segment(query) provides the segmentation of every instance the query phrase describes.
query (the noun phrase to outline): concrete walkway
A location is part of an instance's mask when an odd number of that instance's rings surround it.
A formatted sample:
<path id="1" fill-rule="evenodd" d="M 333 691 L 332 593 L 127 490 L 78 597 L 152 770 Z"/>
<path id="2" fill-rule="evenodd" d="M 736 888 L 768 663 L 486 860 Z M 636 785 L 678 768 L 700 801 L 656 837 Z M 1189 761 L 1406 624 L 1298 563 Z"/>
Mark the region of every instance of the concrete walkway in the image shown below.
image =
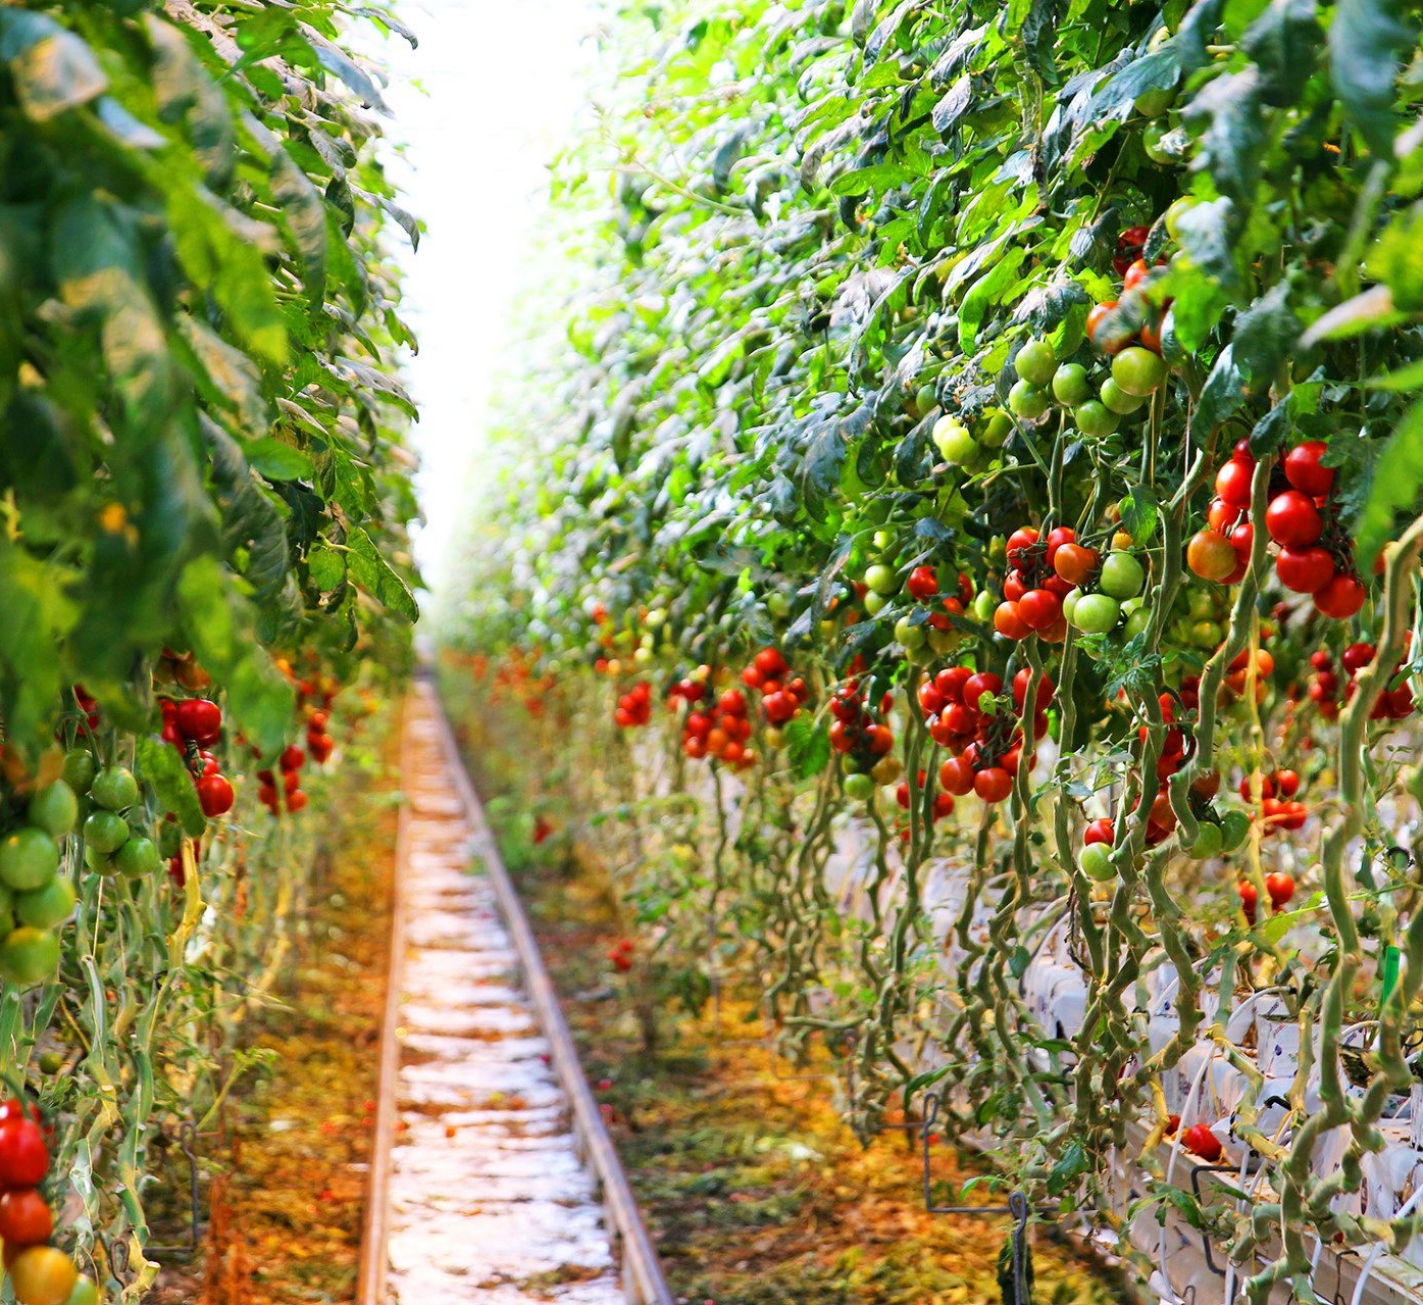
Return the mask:
<path id="1" fill-rule="evenodd" d="M 386 1305 L 521 1305 L 525 1302 L 560 1302 L 566 1305 L 616 1305 L 624 1300 L 594 1184 L 576 1152 L 563 1096 L 549 1062 L 549 1049 L 517 977 L 516 956 L 485 876 L 470 870 L 472 827 L 442 751 L 431 689 L 422 685 L 412 694 L 407 711 L 404 785 L 411 807 L 401 874 L 403 931 L 398 1112 L 388 1182 Z"/>

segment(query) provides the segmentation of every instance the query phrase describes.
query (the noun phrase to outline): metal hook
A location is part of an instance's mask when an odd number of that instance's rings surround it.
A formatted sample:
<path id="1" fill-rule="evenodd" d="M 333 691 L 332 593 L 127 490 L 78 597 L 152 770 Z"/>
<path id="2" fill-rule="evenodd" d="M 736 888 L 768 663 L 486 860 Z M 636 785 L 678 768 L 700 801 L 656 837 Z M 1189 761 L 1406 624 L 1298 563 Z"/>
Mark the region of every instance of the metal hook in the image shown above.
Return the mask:
<path id="1" fill-rule="evenodd" d="M 125 1238 L 116 1238 L 111 1241 L 104 1243 L 107 1257 L 109 1274 L 121 1284 L 126 1285 L 126 1279 L 129 1273 L 131 1261 L 129 1241 Z"/>
<path id="2" fill-rule="evenodd" d="M 1200 1183 L 1202 1173 L 1225 1173 L 1236 1174 L 1237 1168 L 1233 1165 L 1199 1165 L 1193 1167 L 1191 1173 L 1191 1185 L 1194 1196 L 1199 1204 L 1202 1198 Z M 1227 1270 L 1220 1267 L 1215 1263 L 1209 1238 L 1203 1229 L 1200 1234 L 1203 1253 L 1207 1267 L 1215 1275 L 1224 1278 Z"/>
<path id="3" fill-rule="evenodd" d="M 985 1215 L 1011 1215 L 1015 1221 L 1012 1236 L 1013 1278 L 1017 1305 L 1027 1305 L 1027 1289 L 1031 1260 L 1027 1232 L 1031 1209 L 1025 1194 L 1019 1190 L 1010 1192 L 1006 1206 L 933 1205 L 931 1192 L 930 1141 L 932 1127 L 938 1116 L 941 1104 L 939 1094 L 926 1093 L 924 1117 L 921 1127 L 923 1167 L 923 1187 L 926 1212 L 980 1216 Z"/>

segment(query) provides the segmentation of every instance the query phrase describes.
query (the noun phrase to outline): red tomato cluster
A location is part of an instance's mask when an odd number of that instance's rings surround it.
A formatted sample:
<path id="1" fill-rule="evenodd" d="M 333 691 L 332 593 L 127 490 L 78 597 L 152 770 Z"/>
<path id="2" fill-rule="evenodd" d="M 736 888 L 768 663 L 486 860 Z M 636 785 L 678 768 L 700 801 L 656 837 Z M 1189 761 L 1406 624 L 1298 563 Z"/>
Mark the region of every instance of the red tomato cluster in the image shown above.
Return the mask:
<path id="1" fill-rule="evenodd" d="M 1172 695 L 1164 693 L 1159 696 L 1158 702 L 1163 721 L 1168 725 L 1157 767 L 1158 779 L 1163 783 L 1180 770 L 1187 758 L 1187 736 L 1176 722 L 1177 699 Z M 1176 818 L 1167 801 L 1166 812 L 1170 820 L 1164 818 L 1156 822 L 1163 830 L 1161 838 L 1169 834 L 1176 824 Z M 1139 735 L 1144 741 L 1148 733 L 1147 727 L 1139 727 Z M 1153 830 L 1148 829 L 1148 842 L 1152 841 Z M 1153 821 L 1157 814 L 1153 808 Z"/>
<path id="2" fill-rule="evenodd" d="M 1291 900 L 1295 892 L 1295 881 L 1291 875 L 1281 872 L 1274 872 L 1265 877 L 1266 890 L 1271 902 L 1272 910 L 1279 911 Z M 1253 882 L 1246 880 L 1237 882 L 1236 890 L 1244 913 L 1249 923 L 1253 925 L 1256 921 L 1258 902 L 1258 892 Z"/>
<path id="3" fill-rule="evenodd" d="M 793 719 L 809 699 L 809 688 L 802 677 L 787 678 L 790 668 L 781 653 L 773 647 L 767 647 L 758 652 L 751 663 L 741 672 L 741 681 L 747 688 L 761 691 L 761 713 L 770 726 L 779 727 Z"/>
<path id="4" fill-rule="evenodd" d="M 1300 787 L 1300 777 L 1294 770 L 1273 770 L 1260 779 L 1260 808 L 1257 818 L 1264 834 L 1269 835 L 1281 830 L 1298 831 L 1306 823 L 1308 812 L 1306 805 L 1295 799 Z M 1254 778 L 1246 775 L 1240 782 L 1238 790 L 1242 799 L 1248 802 L 1254 802 Z"/>
<path id="5" fill-rule="evenodd" d="M 831 746 L 837 752 L 852 758 L 867 771 L 881 758 L 889 754 L 893 747 L 893 733 L 887 725 L 875 719 L 875 714 L 861 696 L 858 681 L 850 680 L 837 691 L 829 704 L 833 719 L 829 733 Z"/>
<path id="6" fill-rule="evenodd" d="M 1322 462 L 1328 446 L 1322 441 L 1308 441 L 1292 448 L 1283 460 L 1284 484 L 1272 489 L 1265 513 L 1265 526 L 1276 549 L 1275 570 L 1281 584 L 1292 591 L 1312 595 L 1317 610 L 1331 619 L 1345 620 L 1360 611 L 1367 593 L 1354 567 L 1348 542 L 1339 532 L 1330 501 L 1336 473 Z M 1253 540 L 1253 528 L 1247 520 L 1256 461 L 1243 441 L 1216 475 L 1216 496 L 1208 515 L 1210 531 L 1227 539 L 1240 559 L 1234 572 L 1219 578 L 1222 583 L 1235 583 L 1242 577 Z"/>
<path id="7" fill-rule="evenodd" d="M 740 690 L 729 689 L 722 693 L 709 711 L 694 710 L 689 713 L 684 723 L 682 744 L 685 755 L 695 760 L 711 757 L 739 770 L 753 767 L 759 759 L 756 752 L 747 746 L 752 733 L 746 697 Z"/>
<path id="8" fill-rule="evenodd" d="M 935 793 L 932 813 L 934 822 L 951 815 L 955 808 L 955 800 L 953 795 L 946 791 Z M 908 781 L 901 781 L 896 789 L 896 802 L 902 810 L 909 811 L 911 798 Z M 920 769 L 917 773 L 917 786 L 921 792 L 927 781 L 927 773 Z"/>
<path id="9" fill-rule="evenodd" d="M 308 796 L 300 787 L 300 772 L 306 760 L 306 753 L 294 744 L 284 750 L 279 759 L 280 781 L 276 772 L 268 768 L 257 772 L 259 799 L 272 815 L 279 816 L 283 808 L 288 812 L 298 812 L 305 808 L 308 802 Z"/>
<path id="10" fill-rule="evenodd" d="M 1150 305 L 1143 302 L 1140 306 L 1149 318 L 1134 335 L 1109 325 L 1122 304 L 1113 300 L 1094 305 L 1089 312 L 1086 325 L 1089 341 L 1104 354 L 1113 355 L 1135 342 L 1159 355 L 1161 351 L 1161 325 Z M 1148 226 L 1136 225 L 1123 230 L 1119 236 L 1112 262 L 1113 268 L 1124 280 L 1123 300 L 1144 299 L 1144 293 L 1140 288 L 1151 270 L 1142 257 L 1149 230 Z"/>
<path id="11" fill-rule="evenodd" d="M 86 1278 L 81 1278 L 69 1257 L 47 1244 L 53 1233 L 53 1214 L 39 1187 L 49 1169 L 52 1131 L 45 1127 L 38 1107 L 11 1099 L 0 1102 L 0 1236 L 4 1245 L 4 1262 L 15 1299 L 22 1305 L 60 1305 L 73 1299 L 98 1300 L 94 1285 Z"/>
<path id="12" fill-rule="evenodd" d="M 1348 646 L 1340 657 L 1347 678 L 1342 689 L 1330 653 L 1319 649 L 1309 657 L 1314 673 L 1307 691 L 1309 698 L 1318 705 L 1321 713 L 1326 719 L 1337 719 L 1343 704 L 1351 699 L 1357 688 L 1357 674 L 1374 660 L 1376 649 L 1372 643 L 1359 642 Z M 1407 719 L 1416 708 L 1411 686 L 1406 681 L 1381 693 L 1371 713 L 1371 719 Z M 1394 670 L 1395 676 L 1402 665 L 1401 660 Z"/>
<path id="13" fill-rule="evenodd" d="M 1036 529 L 1024 526 L 1013 533 L 1007 541 L 1007 559 L 1010 567 L 1003 585 L 1004 599 L 993 614 L 996 632 L 1011 640 L 1018 641 L 1036 633 L 1047 642 L 1059 643 L 1066 639 L 1067 627 L 1061 601 L 1075 587 L 1055 570 L 1054 561 L 1063 545 L 1075 545 L 1075 532 L 1069 527 L 1054 528 L 1043 540 Z"/>
<path id="14" fill-rule="evenodd" d="M 204 815 L 211 819 L 226 814 L 234 806 L 235 794 L 232 784 L 221 772 L 218 760 L 207 748 L 220 738 L 223 723 L 221 710 L 215 702 L 205 698 L 174 699 L 164 698 L 159 700 L 163 723 L 161 738 L 183 754 L 192 775 Z"/>
<path id="15" fill-rule="evenodd" d="M 629 692 L 621 695 L 614 713 L 614 720 L 618 727 L 623 729 L 646 726 L 650 722 L 652 705 L 651 686 L 645 681 L 639 681 Z"/>
<path id="16" fill-rule="evenodd" d="M 1003 801 L 1011 794 L 1014 777 L 1022 760 L 1023 733 L 1020 717 L 1026 713 L 1026 696 L 1032 673 L 1025 667 L 1013 677 L 1012 696 L 1016 713 L 1001 709 L 983 712 L 985 694 L 996 703 L 1003 688 L 1001 677 L 991 672 L 976 672 L 966 666 L 947 667 L 922 683 L 917 694 L 934 742 L 958 754 L 942 763 L 939 774 L 940 786 L 949 795 L 962 796 L 972 792 L 989 804 Z M 1042 738 L 1048 728 L 1046 709 L 1055 687 L 1045 675 L 1039 685 L 1033 712 L 1034 739 Z"/>
<path id="17" fill-rule="evenodd" d="M 633 959 L 634 943 L 629 938 L 623 938 L 612 948 L 607 952 L 607 958 L 614 967 L 621 973 L 626 973 L 632 969 Z"/>
<path id="18" fill-rule="evenodd" d="M 307 751 L 314 764 L 324 765 L 334 749 L 334 741 L 328 731 L 333 702 L 340 689 L 339 683 L 331 675 L 317 673 L 293 681 L 298 693 L 298 709 L 307 721 Z"/>

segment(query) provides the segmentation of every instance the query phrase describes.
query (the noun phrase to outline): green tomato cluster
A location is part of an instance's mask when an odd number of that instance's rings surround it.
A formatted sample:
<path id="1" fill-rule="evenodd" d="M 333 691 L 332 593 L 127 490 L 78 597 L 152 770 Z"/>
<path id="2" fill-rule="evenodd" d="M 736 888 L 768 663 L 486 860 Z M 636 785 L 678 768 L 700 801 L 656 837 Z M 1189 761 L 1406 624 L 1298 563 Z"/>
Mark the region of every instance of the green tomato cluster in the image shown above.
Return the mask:
<path id="1" fill-rule="evenodd" d="M 59 966 L 60 948 L 54 929 L 72 915 L 77 896 L 72 880 L 61 871 L 61 841 L 73 831 L 79 816 L 79 799 L 62 777 L 34 791 L 27 804 L 24 824 L 7 832 L 0 843 L 0 978 L 18 986 L 30 986 L 52 976 Z"/>
<path id="2" fill-rule="evenodd" d="M 1114 549 L 1104 558 L 1096 579 L 1096 591 L 1089 593 L 1079 589 L 1072 590 L 1063 601 L 1063 613 L 1069 624 L 1085 634 L 1106 634 L 1115 631 L 1125 616 L 1124 636 L 1129 639 L 1145 631 L 1151 617 L 1140 597 L 1146 581 L 1146 571 L 1140 560 L 1130 551 Z"/>
<path id="3" fill-rule="evenodd" d="M 1012 363 L 1017 377 L 1008 392 L 1008 407 L 1022 420 L 1035 420 L 1046 414 L 1054 402 L 1069 411 L 1077 430 L 1091 439 L 1107 439 L 1116 433 L 1123 418 L 1138 412 L 1166 378 L 1166 365 L 1158 355 L 1137 345 L 1124 349 L 1111 360 L 1110 374 L 1098 383 L 1084 363 L 1070 360 L 1059 362 L 1051 343 L 1040 339 L 1030 339 L 1020 348 Z"/>

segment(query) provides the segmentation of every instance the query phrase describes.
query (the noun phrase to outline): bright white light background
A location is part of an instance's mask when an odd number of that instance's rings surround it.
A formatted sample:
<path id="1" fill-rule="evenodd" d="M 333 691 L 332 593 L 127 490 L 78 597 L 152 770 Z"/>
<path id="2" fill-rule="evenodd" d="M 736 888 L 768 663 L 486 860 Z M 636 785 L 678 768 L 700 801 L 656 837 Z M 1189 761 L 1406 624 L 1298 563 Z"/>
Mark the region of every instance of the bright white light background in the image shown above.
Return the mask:
<path id="1" fill-rule="evenodd" d="M 403 158 L 389 160 L 391 175 L 403 192 L 401 204 L 428 225 L 416 254 L 394 228 L 406 274 L 404 315 L 420 338 L 420 353 L 409 361 L 408 381 L 422 415 L 412 437 L 424 464 L 416 484 L 428 522 L 416 540 L 416 554 L 428 584 L 439 585 L 442 557 L 471 509 L 470 488 L 481 476 L 481 442 L 489 398 L 500 367 L 518 362 L 505 351 L 519 313 L 519 292 L 538 276 L 530 228 L 548 190 L 548 163 L 572 138 L 574 123 L 589 92 L 599 0 L 406 0 L 397 13 L 420 39 L 416 50 L 395 35 L 379 45 L 360 40 L 391 71 L 385 97 L 395 117 L 386 126 L 391 141 L 405 145 Z"/>

